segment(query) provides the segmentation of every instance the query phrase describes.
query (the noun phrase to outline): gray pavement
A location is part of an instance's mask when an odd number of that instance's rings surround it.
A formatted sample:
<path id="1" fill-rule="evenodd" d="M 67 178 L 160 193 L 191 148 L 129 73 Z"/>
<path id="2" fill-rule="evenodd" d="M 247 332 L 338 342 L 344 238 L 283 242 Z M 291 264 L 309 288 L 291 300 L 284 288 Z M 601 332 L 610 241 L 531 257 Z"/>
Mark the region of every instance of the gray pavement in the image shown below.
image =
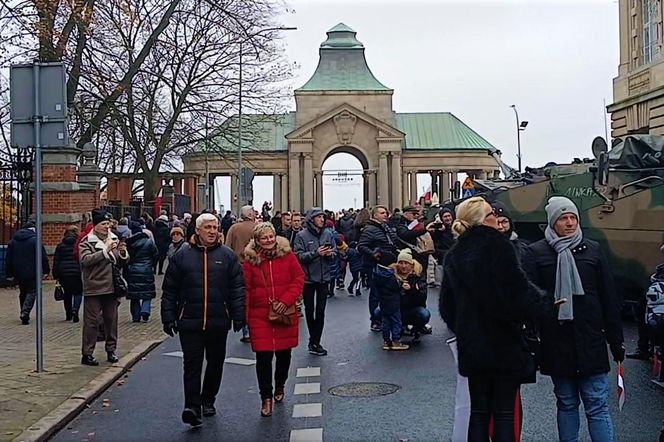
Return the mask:
<path id="1" fill-rule="evenodd" d="M 294 351 L 285 404 L 276 405 L 274 417 L 262 418 L 259 414 L 260 404 L 253 365 L 226 364 L 221 391 L 217 401 L 218 416 L 205 419 L 203 428 L 193 431 L 179 421 L 183 399 L 181 358 L 167 354 L 179 351 L 178 339 L 168 339 L 130 372 L 122 385 L 114 385 L 55 437 L 55 441 L 211 440 L 250 441 L 261 440 L 288 441 L 295 430 L 322 428 L 324 441 L 449 441 L 451 436 L 456 372 L 452 357 L 445 344 L 447 332 L 437 313 L 437 292 L 431 293 L 429 302 L 432 312 L 433 335 L 423 337 L 422 344 L 406 352 L 386 352 L 381 350 L 381 335 L 368 330 L 367 295 L 351 299 L 342 291 L 328 302 L 326 325 L 322 343 L 331 353 L 326 357 L 314 357 L 306 352 L 307 327 L 301 322 L 301 345 Z M 664 411 L 664 392 L 650 382 L 649 364 L 627 360 L 626 364 L 627 402 L 623 411 L 618 414 L 615 397 L 611 395 L 611 407 L 618 441 L 656 441 Z M 543 376 L 537 384 L 523 386 L 524 409 L 524 441 L 556 441 L 555 404 L 550 380 Z M 397 384 L 400 388 L 395 394 L 368 398 L 347 398 L 330 395 L 329 388 L 349 382 L 383 382 Z M 248 345 L 239 342 L 239 334 L 229 334 L 227 357 L 253 359 L 253 354 Z M 318 417 L 292 417 L 297 405 L 322 403 L 322 415 Z M 295 383 L 320 382 L 321 394 L 293 395 Z M 297 368 L 320 367 L 320 377 L 295 378 Z M 626 325 L 627 346 L 632 346 L 635 335 L 634 326 Z M 582 440 L 589 440 L 587 433 Z"/>

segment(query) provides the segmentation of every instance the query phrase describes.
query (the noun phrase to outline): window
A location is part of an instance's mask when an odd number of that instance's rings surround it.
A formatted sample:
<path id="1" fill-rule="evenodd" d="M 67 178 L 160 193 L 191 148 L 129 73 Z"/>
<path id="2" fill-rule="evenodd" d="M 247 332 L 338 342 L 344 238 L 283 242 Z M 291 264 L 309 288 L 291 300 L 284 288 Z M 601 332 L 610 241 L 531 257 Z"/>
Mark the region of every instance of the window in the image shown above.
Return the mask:
<path id="1" fill-rule="evenodd" d="M 641 4 L 642 8 L 642 56 L 643 64 L 649 64 L 659 59 L 660 54 L 658 26 L 658 6 L 659 0 L 642 0 Z"/>

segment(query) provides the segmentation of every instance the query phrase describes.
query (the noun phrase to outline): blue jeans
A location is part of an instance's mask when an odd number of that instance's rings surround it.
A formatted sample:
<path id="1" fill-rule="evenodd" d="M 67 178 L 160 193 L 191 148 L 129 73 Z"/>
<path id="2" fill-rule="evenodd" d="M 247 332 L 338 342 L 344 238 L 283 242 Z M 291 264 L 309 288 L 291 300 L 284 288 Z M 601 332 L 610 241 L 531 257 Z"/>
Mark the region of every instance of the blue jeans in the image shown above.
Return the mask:
<path id="1" fill-rule="evenodd" d="M 418 331 L 424 327 L 425 325 L 429 323 L 431 315 L 429 311 L 424 307 L 418 306 L 420 307 L 415 307 L 401 311 L 402 322 L 404 326 L 412 325 L 415 330 Z"/>
<path id="2" fill-rule="evenodd" d="M 376 309 L 383 319 L 381 324 L 383 339 L 388 342 L 393 341 L 400 341 L 401 337 L 401 330 L 402 324 L 401 319 L 401 315 L 399 311 L 392 313 L 380 313 L 380 309 Z"/>
<path id="3" fill-rule="evenodd" d="M 374 322 L 381 323 L 381 317 L 379 311 L 376 315 L 376 310 L 380 303 L 380 297 L 379 292 L 375 286 L 373 279 L 369 283 L 369 289 L 370 289 L 368 302 L 369 304 L 369 309 L 371 321 Z"/>
<path id="4" fill-rule="evenodd" d="M 149 316 L 151 312 L 151 299 L 140 300 L 136 300 L 132 299 L 130 302 L 130 312 L 133 320 L 136 321 L 140 320 L 142 315 L 144 314 Z"/>
<path id="5" fill-rule="evenodd" d="M 582 399 L 584 404 L 590 435 L 593 442 L 612 442 L 614 438 L 613 426 L 608 407 L 608 374 L 601 374 L 580 378 L 557 377 L 553 375 L 554 390 L 557 400 L 557 419 L 560 442 L 575 442 L 579 440 L 579 431 L 580 421 L 578 408 Z"/>

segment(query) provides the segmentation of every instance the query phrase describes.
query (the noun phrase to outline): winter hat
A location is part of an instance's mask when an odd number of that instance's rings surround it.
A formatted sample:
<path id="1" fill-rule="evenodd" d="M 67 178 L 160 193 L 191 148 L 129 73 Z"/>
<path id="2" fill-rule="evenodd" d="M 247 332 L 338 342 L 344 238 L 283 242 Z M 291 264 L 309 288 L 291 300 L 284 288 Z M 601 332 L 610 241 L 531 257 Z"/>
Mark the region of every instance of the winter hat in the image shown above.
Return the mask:
<path id="1" fill-rule="evenodd" d="M 455 218 L 455 215 L 453 210 L 447 207 L 444 207 L 439 210 L 438 214 L 441 220 L 442 220 L 443 215 L 446 213 L 450 213 L 453 219 Z"/>
<path id="2" fill-rule="evenodd" d="M 412 256 L 411 251 L 408 249 L 403 249 L 399 254 L 397 258 L 397 262 L 407 262 L 411 264 L 414 264 L 414 260 Z"/>
<path id="3" fill-rule="evenodd" d="M 317 207 L 312 207 L 307 213 L 307 220 L 311 220 L 316 217 L 320 215 L 324 215 L 325 213 L 321 208 Z"/>
<path id="4" fill-rule="evenodd" d="M 102 209 L 93 209 L 91 213 L 92 217 L 93 225 L 96 225 L 95 226 L 104 221 L 110 221 L 112 218 L 111 214 Z"/>
<path id="5" fill-rule="evenodd" d="M 192 217 L 193 216 L 189 213 L 185 212 L 183 215 L 183 220 L 191 219 Z"/>
<path id="6" fill-rule="evenodd" d="M 325 227 L 328 228 L 334 228 L 334 222 L 332 220 L 328 219 L 325 224 Z"/>
<path id="7" fill-rule="evenodd" d="M 27 221 L 22 227 L 22 229 L 36 229 L 36 225 L 34 221 L 30 220 L 31 221 Z"/>
<path id="8" fill-rule="evenodd" d="M 182 228 L 178 226 L 176 226 L 172 228 L 170 232 L 170 236 L 173 236 L 174 233 L 180 233 L 180 235 L 184 237 L 184 232 Z"/>
<path id="9" fill-rule="evenodd" d="M 161 220 L 167 222 L 168 222 L 168 219 L 167 215 L 161 215 L 156 219 Z"/>
<path id="10" fill-rule="evenodd" d="M 129 227 L 131 231 L 132 235 L 138 234 L 142 232 L 143 230 L 141 224 L 135 221 L 131 221 L 129 224 Z"/>
<path id="11" fill-rule="evenodd" d="M 493 202 L 492 207 L 497 217 L 503 217 L 508 219 L 510 223 L 510 228 L 506 231 L 504 233 L 509 239 L 514 231 L 514 224 L 512 219 L 506 207 L 502 203 L 498 202 Z"/>
<path id="12" fill-rule="evenodd" d="M 575 215 L 578 221 L 579 216 L 578 209 L 574 203 L 568 198 L 560 196 L 554 196 L 549 199 L 548 204 L 544 207 L 547 214 L 547 219 L 549 227 L 553 228 L 554 225 L 561 216 L 567 213 L 571 213 Z"/>

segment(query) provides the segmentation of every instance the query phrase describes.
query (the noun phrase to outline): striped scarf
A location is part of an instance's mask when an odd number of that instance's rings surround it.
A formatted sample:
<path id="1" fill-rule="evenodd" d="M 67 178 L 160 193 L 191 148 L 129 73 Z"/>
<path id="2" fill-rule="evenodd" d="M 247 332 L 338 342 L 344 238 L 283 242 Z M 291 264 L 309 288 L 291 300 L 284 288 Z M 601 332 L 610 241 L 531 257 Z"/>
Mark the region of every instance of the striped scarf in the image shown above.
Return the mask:
<path id="1" fill-rule="evenodd" d="M 259 255 L 263 258 L 269 260 L 271 260 L 275 258 L 277 254 L 277 247 L 275 243 L 275 246 L 271 249 L 265 249 L 258 244 L 256 242 L 255 247 L 255 249 L 258 255 Z"/>

